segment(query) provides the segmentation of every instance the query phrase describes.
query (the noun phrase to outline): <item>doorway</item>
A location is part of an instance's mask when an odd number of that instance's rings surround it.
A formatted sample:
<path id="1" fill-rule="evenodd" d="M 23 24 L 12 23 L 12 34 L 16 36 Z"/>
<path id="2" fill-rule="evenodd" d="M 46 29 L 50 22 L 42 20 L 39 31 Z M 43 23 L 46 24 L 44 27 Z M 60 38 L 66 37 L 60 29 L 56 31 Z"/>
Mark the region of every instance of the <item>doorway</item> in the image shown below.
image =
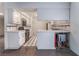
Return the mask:
<path id="1" fill-rule="evenodd" d="M 3 50 L 4 48 L 4 16 L 2 15 L 0 15 L 0 50 Z"/>
<path id="2" fill-rule="evenodd" d="M 25 31 L 25 35 L 24 33 L 25 37 L 25 44 L 22 46 L 27 47 L 32 47 L 30 46 L 36 47 L 36 26 L 35 22 L 37 21 L 36 17 L 37 17 L 36 13 L 37 15 L 36 10 L 37 9 L 29 9 L 23 8 L 25 9 L 21 8 L 16 8 L 15 10 L 14 8 L 13 17 L 13 22 L 16 26 L 17 24 L 18 30 L 18 31 L 22 31 L 21 30 Z M 19 17 L 14 16 L 17 15 Z M 17 22 L 16 20 L 17 18 Z"/>

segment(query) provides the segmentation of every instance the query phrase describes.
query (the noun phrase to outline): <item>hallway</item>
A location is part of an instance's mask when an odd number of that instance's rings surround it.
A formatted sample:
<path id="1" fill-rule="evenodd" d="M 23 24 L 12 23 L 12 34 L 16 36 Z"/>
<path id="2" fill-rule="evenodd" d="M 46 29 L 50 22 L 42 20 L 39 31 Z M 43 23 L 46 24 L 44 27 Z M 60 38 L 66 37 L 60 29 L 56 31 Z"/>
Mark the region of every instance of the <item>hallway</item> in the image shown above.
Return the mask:
<path id="1" fill-rule="evenodd" d="M 22 46 L 28 47 L 32 46 L 36 46 L 36 43 L 37 39 L 36 35 L 34 35 Z"/>

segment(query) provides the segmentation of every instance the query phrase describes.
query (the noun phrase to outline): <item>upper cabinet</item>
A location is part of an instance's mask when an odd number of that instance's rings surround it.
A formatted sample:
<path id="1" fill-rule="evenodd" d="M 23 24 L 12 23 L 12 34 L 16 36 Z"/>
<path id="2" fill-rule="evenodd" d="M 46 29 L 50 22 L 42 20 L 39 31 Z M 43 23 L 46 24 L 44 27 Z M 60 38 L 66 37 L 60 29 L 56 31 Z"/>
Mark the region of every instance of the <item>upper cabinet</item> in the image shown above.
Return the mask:
<path id="1" fill-rule="evenodd" d="M 39 2 L 25 2 L 25 3 L 24 2 L 18 3 L 17 1 L 16 3 L 14 2 L 14 3 L 13 2 L 12 3 L 5 3 L 4 7 L 5 6 L 5 14 L 6 15 L 5 18 L 6 20 L 5 23 L 13 23 L 13 20 L 12 20 L 13 18 L 12 17 L 13 17 L 13 15 L 12 12 L 14 11 L 12 9 L 15 9 L 15 8 L 25 8 L 26 9 L 34 8 L 37 9 L 37 16 L 38 16 L 38 20 L 69 20 L 69 9 L 70 9 L 70 3 L 69 2 L 41 2 L 40 4 Z M 19 17 L 20 17 L 19 14 L 15 16 L 17 20 L 18 19 L 17 21 L 15 20 L 15 22 L 14 23 L 18 23 L 19 24 L 20 23 Z M 8 10 L 8 8 L 10 9 Z M 15 13 L 15 14 L 17 14 Z M 14 19 L 15 19 L 15 18 Z"/>
<path id="2" fill-rule="evenodd" d="M 47 7 L 45 7 L 37 8 L 38 21 L 39 20 L 69 20 L 69 11 L 70 7 L 69 3 L 52 3 L 50 4 L 46 4 L 41 6 L 46 6 L 47 5 Z"/>
<path id="3" fill-rule="evenodd" d="M 37 10 L 38 20 L 69 20 L 69 8 L 40 8 Z"/>
<path id="4" fill-rule="evenodd" d="M 5 12 L 5 15 L 6 19 L 5 17 L 6 21 L 5 19 L 6 24 L 21 24 L 21 16 L 19 12 L 11 8 L 7 8 Z"/>
<path id="5" fill-rule="evenodd" d="M 5 19 L 6 24 L 11 24 L 13 21 L 13 9 L 11 8 L 9 8 L 5 10 L 5 18 L 6 20 Z"/>
<path id="6" fill-rule="evenodd" d="M 16 24 L 21 24 L 21 15 L 18 11 L 14 10 L 13 15 L 13 22 L 11 23 Z"/>

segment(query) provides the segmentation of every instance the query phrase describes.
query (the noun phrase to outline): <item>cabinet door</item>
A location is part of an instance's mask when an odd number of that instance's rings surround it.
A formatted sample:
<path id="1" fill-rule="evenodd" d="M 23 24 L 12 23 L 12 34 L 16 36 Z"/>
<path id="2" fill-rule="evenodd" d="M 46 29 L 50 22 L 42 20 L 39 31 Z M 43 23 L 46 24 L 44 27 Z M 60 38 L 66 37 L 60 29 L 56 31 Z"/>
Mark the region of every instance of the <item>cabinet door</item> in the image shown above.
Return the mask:
<path id="1" fill-rule="evenodd" d="M 49 34 L 42 32 L 40 34 L 40 31 L 37 35 L 37 40 L 38 38 L 37 43 L 37 48 L 40 49 L 48 49 L 49 47 Z"/>
<path id="2" fill-rule="evenodd" d="M 20 37 L 19 42 L 21 46 L 25 41 L 25 31 L 19 31 L 19 39 Z"/>
<path id="3" fill-rule="evenodd" d="M 38 32 L 37 35 L 37 48 L 40 49 L 55 49 L 54 44 L 54 33 L 50 32 Z"/>
<path id="4" fill-rule="evenodd" d="M 37 11 L 38 19 L 41 20 L 69 20 L 69 8 L 39 8 Z"/>
<path id="5" fill-rule="evenodd" d="M 16 24 L 21 24 L 21 17 L 20 13 L 15 10 L 13 12 L 13 23 Z"/>

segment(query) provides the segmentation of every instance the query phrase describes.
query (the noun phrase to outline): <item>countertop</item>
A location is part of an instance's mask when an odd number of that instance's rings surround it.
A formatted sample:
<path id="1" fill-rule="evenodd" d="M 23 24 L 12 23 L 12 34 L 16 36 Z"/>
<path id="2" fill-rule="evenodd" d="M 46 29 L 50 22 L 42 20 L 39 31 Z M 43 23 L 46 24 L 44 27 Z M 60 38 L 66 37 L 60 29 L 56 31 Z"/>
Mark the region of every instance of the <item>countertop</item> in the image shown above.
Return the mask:
<path id="1" fill-rule="evenodd" d="M 12 31 L 5 31 L 8 32 L 22 32 L 26 30 L 15 30 L 17 31 L 14 30 Z"/>
<path id="2" fill-rule="evenodd" d="M 71 31 L 65 30 L 39 30 L 36 32 L 69 32 Z"/>

